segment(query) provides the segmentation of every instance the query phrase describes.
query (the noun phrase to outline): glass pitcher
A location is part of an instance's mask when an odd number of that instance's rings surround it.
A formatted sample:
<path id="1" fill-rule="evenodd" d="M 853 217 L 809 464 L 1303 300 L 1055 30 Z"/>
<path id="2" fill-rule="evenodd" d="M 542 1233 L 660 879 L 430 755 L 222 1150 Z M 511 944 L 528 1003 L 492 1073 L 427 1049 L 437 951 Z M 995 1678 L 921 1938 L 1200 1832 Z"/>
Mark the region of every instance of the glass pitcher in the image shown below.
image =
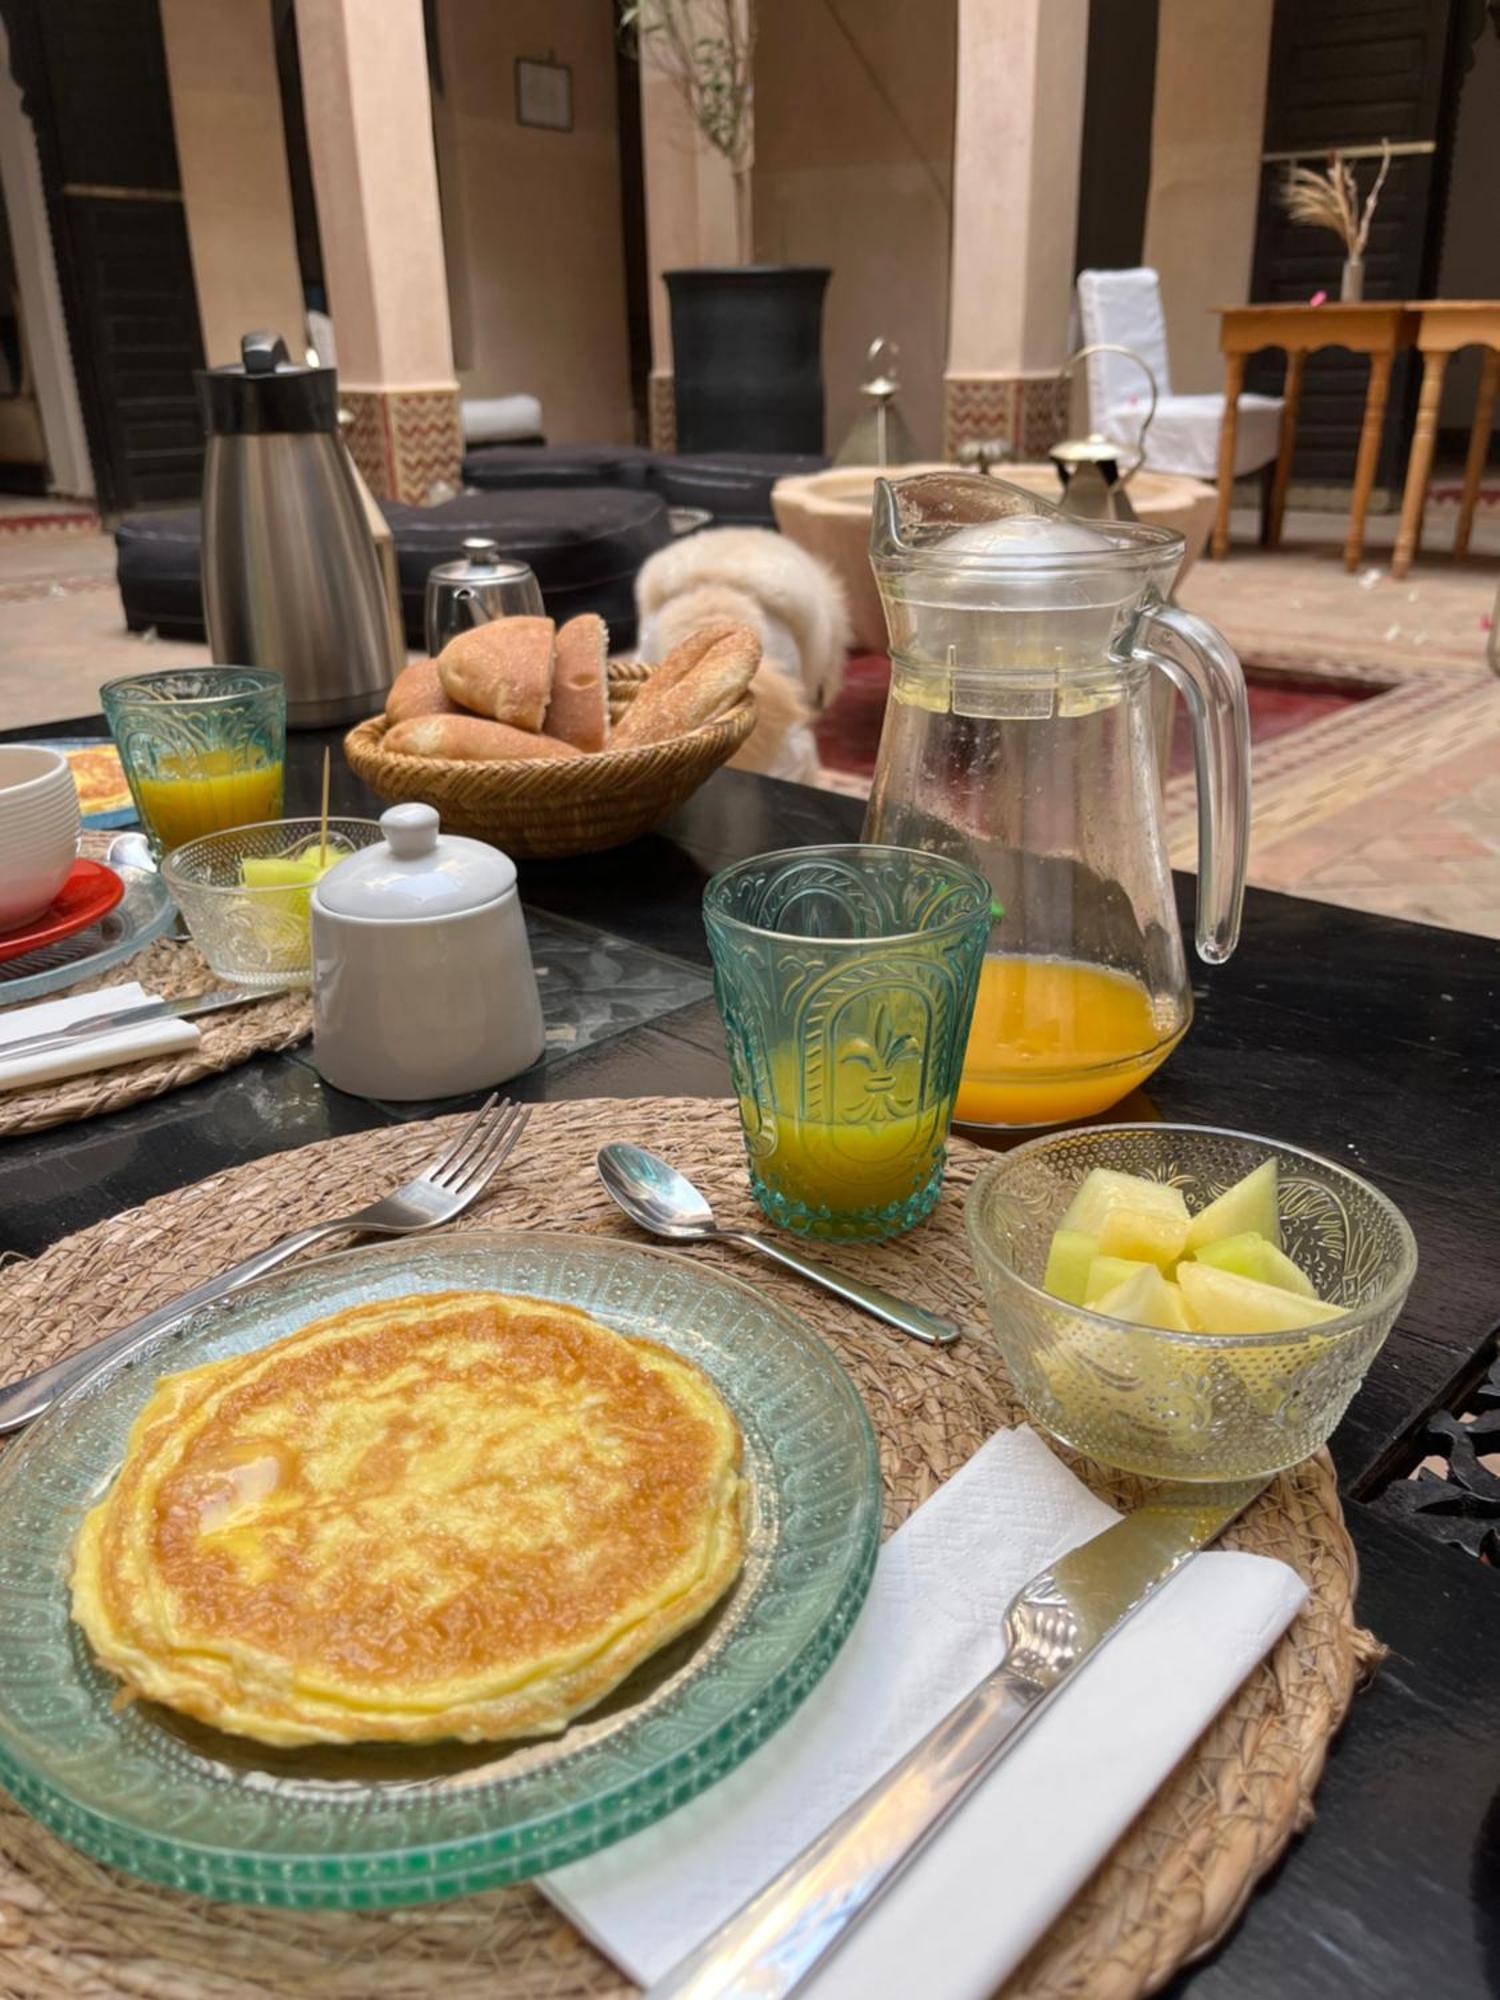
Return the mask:
<path id="1" fill-rule="evenodd" d="M 984 476 L 942 472 L 876 482 L 870 551 L 889 629 L 892 678 L 864 838 L 962 858 L 989 878 L 997 903 L 954 1117 L 958 1123 L 991 1127 L 1066 1123 L 1107 1109 L 1144 1081 L 1168 1056 L 1191 1023 L 1192 1001 L 1166 848 L 1151 692 L 1159 673 L 1182 695 L 1193 727 L 1198 795 L 1197 953 L 1212 964 L 1229 958 L 1239 935 L 1249 822 L 1249 713 L 1238 659 L 1213 627 L 1166 602 L 1186 544 L 1177 532 L 1135 523 L 1077 521 L 1029 493 Z"/>

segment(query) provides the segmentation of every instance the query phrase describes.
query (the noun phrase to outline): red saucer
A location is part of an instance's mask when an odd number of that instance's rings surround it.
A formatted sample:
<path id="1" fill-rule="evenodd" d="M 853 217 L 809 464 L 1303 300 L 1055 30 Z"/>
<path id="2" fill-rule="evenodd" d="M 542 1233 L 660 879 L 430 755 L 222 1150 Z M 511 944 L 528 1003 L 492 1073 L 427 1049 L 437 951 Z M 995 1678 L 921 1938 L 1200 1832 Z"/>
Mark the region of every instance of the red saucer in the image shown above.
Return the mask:
<path id="1" fill-rule="evenodd" d="M 46 910 L 23 926 L 0 934 L 0 963 L 56 943 L 102 919 L 121 901 L 126 887 L 121 877 L 113 870 L 94 860 L 79 858 L 60 892 Z"/>

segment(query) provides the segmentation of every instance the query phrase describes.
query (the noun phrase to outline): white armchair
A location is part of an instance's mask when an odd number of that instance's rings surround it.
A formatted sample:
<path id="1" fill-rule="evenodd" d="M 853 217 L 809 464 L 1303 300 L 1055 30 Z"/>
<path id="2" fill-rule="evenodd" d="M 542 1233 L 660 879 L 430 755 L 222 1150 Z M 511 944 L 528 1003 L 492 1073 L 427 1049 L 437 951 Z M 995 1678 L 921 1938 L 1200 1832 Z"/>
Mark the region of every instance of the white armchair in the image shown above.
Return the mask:
<path id="1" fill-rule="evenodd" d="M 1165 323 L 1158 274 L 1150 267 L 1114 271 L 1085 270 L 1076 281 L 1085 343 L 1108 342 L 1131 348 L 1146 360 L 1157 380 L 1157 411 L 1144 440 L 1146 468 L 1216 482 L 1224 399 L 1221 393 L 1175 394 L 1171 391 Z M 1086 364 L 1091 427 L 1124 442 L 1135 442 L 1149 406 L 1149 390 L 1139 370 L 1128 357 L 1114 353 L 1091 354 Z M 1262 472 L 1262 531 L 1264 537 L 1270 473 L 1279 449 L 1283 399 L 1247 393 L 1239 397 L 1234 476 Z"/>

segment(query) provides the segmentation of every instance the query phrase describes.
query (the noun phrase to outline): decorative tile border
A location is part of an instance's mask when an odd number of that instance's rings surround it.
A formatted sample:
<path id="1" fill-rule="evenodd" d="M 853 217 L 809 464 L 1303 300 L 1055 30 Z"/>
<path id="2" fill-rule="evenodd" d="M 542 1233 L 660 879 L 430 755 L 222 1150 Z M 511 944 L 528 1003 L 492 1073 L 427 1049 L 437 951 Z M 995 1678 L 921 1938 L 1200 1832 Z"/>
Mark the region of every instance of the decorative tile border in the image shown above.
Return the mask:
<path id="1" fill-rule="evenodd" d="M 1067 434 L 1069 383 L 1065 375 L 947 375 L 944 382 L 944 451 L 951 459 L 965 443 L 1003 439 L 1021 460 L 1044 459 L 1049 450 Z"/>
<path id="2" fill-rule="evenodd" d="M 352 418 L 345 435 L 352 456 L 376 496 L 415 505 L 428 504 L 436 486 L 458 487 L 463 448 L 457 387 L 450 389 L 343 389 L 339 400 Z"/>
<path id="3" fill-rule="evenodd" d="M 675 406 L 674 378 L 671 371 L 652 369 L 648 386 L 648 415 L 650 446 L 653 451 L 670 453 L 676 450 Z"/>

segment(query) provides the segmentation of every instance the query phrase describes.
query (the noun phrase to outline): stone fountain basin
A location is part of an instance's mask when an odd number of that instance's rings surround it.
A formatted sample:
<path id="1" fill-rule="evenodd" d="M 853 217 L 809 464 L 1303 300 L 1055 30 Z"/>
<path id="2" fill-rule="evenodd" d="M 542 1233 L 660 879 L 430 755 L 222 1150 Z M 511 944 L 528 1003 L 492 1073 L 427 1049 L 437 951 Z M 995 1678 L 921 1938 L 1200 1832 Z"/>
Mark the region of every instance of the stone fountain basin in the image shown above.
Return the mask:
<path id="1" fill-rule="evenodd" d="M 894 468 L 840 467 L 808 475 L 784 477 L 774 485 L 771 500 L 778 526 L 790 539 L 827 563 L 842 580 L 847 594 L 855 649 L 883 651 L 888 639 L 868 555 L 869 523 L 876 477 L 956 469 L 945 465 L 923 463 Z M 1142 471 L 1129 480 L 1128 493 L 1138 518 L 1149 525 L 1170 527 L 1185 536 L 1186 548 L 1179 581 L 1202 552 L 1211 528 L 1215 504 L 1215 489 L 1191 477 Z M 1060 482 L 1051 464 L 1002 466 L 997 475 L 1051 501 L 1061 498 Z"/>

